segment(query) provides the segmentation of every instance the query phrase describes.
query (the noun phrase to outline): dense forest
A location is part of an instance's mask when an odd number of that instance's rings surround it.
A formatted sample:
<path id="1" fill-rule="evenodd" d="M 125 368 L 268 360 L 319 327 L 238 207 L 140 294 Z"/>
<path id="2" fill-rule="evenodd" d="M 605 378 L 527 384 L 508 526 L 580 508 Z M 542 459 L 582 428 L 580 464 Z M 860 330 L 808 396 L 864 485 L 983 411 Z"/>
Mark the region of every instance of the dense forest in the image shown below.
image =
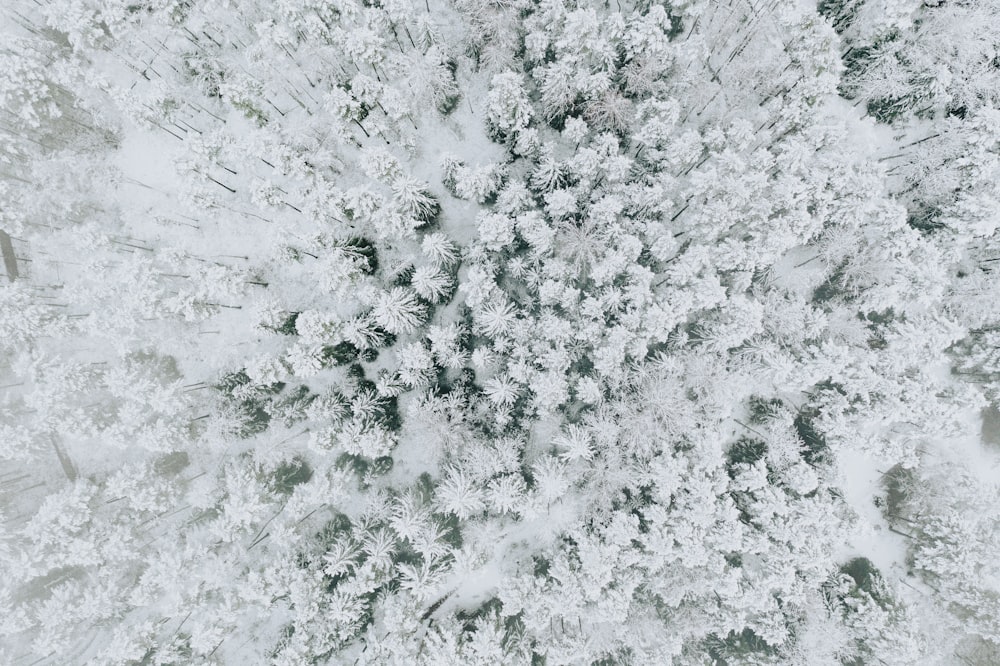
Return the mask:
<path id="1" fill-rule="evenodd" d="M 14 666 L 351 665 L 702 666 L 1000 665 L 1000 160 L 1000 3 L 995 0 L 248 0 L 7 0 L 0 5 L 0 614 L 0 663 Z"/>

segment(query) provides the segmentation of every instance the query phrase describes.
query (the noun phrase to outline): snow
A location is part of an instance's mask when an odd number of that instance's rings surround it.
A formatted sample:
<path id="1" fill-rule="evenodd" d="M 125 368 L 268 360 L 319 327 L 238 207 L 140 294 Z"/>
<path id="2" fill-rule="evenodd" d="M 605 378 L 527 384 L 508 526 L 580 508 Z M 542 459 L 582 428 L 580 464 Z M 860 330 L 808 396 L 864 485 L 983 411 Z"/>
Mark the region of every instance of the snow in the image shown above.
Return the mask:
<path id="1" fill-rule="evenodd" d="M 703 3 L 638 9 L 625 4 L 445 2 L 230 3 L 192 2 L 135 7 L 12 0 L 0 55 L 0 222 L 5 271 L 0 312 L 0 564 L 16 574 L 0 580 L 0 662 L 15 664 L 413 664 L 460 663 L 603 663 L 626 654 L 637 664 L 752 662 L 762 649 L 770 663 L 949 663 L 957 646 L 1000 634 L 987 609 L 956 609 L 954 597 L 994 594 L 993 534 L 935 542 L 931 564 L 914 562 L 930 528 L 1000 521 L 989 500 L 1000 479 L 998 384 L 988 333 L 998 323 L 995 240 L 960 212 L 1000 197 L 988 94 L 961 118 L 942 110 L 990 82 L 970 65 L 990 48 L 990 8 L 981 10 L 963 48 L 941 49 L 941 35 L 956 34 L 950 7 L 922 6 L 891 43 L 900 53 L 865 69 L 880 0 L 855 2 L 868 27 L 832 3 L 754 6 Z M 836 76 L 851 75 L 903 106 L 891 125 L 868 116 L 866 98 L 833 95 Z M 884 598 L 857 581 L 831 592 L 844 563 L 868 558 L 888 584 Z M 453 295 L 417 300 L 408 274 L 436 267 L 459 282 Z M 951 210 L 947 228 L 915 230 L 904 226 L 901 204 Z M 886 479 L 905 466 L 920 481 L 886 517 Z M 445 361 L 430 327 L 474 322 Z M 441 206 L 433 225 L 416 219 L 414 192 L 429 192 Z M 430 231 L 443 234 L 459 256 L 429 257 L 421 245 Z M 959 162 L 923 140 L 941 131 L 943 144 L 982 147 Z M 375 252 L 378 268 L 341 260 L 349 240 Z M 799 611 L 829 625 L 830 640 L 808 639 Z M 586 641 L 552 631 L 557 615 L 586 630 Z M 443 90 L 460 90 L 459 104 L 444 113 L 432 99 Z M 511 187 L 495 207 L 490 176 L 497 168 Z M 662 118 L 630 115 L 648 99 L 664 103 Z M 492 402 L 488 381 L 511 381 L 510 399 Z M 465 164 L 455 185 L 443 183 L 447 159 Z M 501 617 L 469 618 L 495 600 Z M 985 350 L 955 343 L 980 335 Z M 224 387 L 242 369 L 251 383 Z"/>
<path id="2" fill-rule="evenodd" d="M 845 144 L 855 154 L 872 159 L 878 159 L 886 156 L 891 153 L 897 144 L 897 138 L 892 127 L 877 122 L 865 112 L 864 108 L 842 97 L 837 96 L 825 98 L 825 106 L 830 113 L 844 122 L 847 127 L 847 132 L 845 138 Z"/>
<path id="3" fill-rule="evenodd" d="M 852 538 L 837 558 L 843 561 L 856 557 L 866 557 L 885 575 L 893 578 L 906 576 L 906 564 L 907 547 L 905 537 L 892 532 L 882 512 L 875 502 L 876 498 L 884 496 L 884 479 L 889 470 L 879 469 L 879 465 L 863 453 L 846 449 L 838 454 L 839 479 L 845 502 L 854 514 L 851 527 Z"/>

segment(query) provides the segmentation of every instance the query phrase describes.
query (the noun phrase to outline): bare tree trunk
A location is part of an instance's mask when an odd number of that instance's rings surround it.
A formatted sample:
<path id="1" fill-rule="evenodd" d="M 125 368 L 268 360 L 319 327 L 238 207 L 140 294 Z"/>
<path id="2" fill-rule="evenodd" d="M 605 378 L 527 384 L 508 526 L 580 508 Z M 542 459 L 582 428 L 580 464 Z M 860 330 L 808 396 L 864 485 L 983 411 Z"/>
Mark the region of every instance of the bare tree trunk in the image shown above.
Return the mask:
<path id="1" fill-rule="evenodd" d="M 52 444 L 63 470 L 70 482 L 75 482 L 78 476 L 78 471 L 71 459 L 59 445 L 55 438 L 52 438 Z"/>
<path id="2" fill-rule="evenodd" d="M 12 282 L 16 280 L 19 275 L 17 261 L 11 239 L 7 232 L 0 230 L 0 253 L 2 253 L 4 264 L 8 278 Z"/>

